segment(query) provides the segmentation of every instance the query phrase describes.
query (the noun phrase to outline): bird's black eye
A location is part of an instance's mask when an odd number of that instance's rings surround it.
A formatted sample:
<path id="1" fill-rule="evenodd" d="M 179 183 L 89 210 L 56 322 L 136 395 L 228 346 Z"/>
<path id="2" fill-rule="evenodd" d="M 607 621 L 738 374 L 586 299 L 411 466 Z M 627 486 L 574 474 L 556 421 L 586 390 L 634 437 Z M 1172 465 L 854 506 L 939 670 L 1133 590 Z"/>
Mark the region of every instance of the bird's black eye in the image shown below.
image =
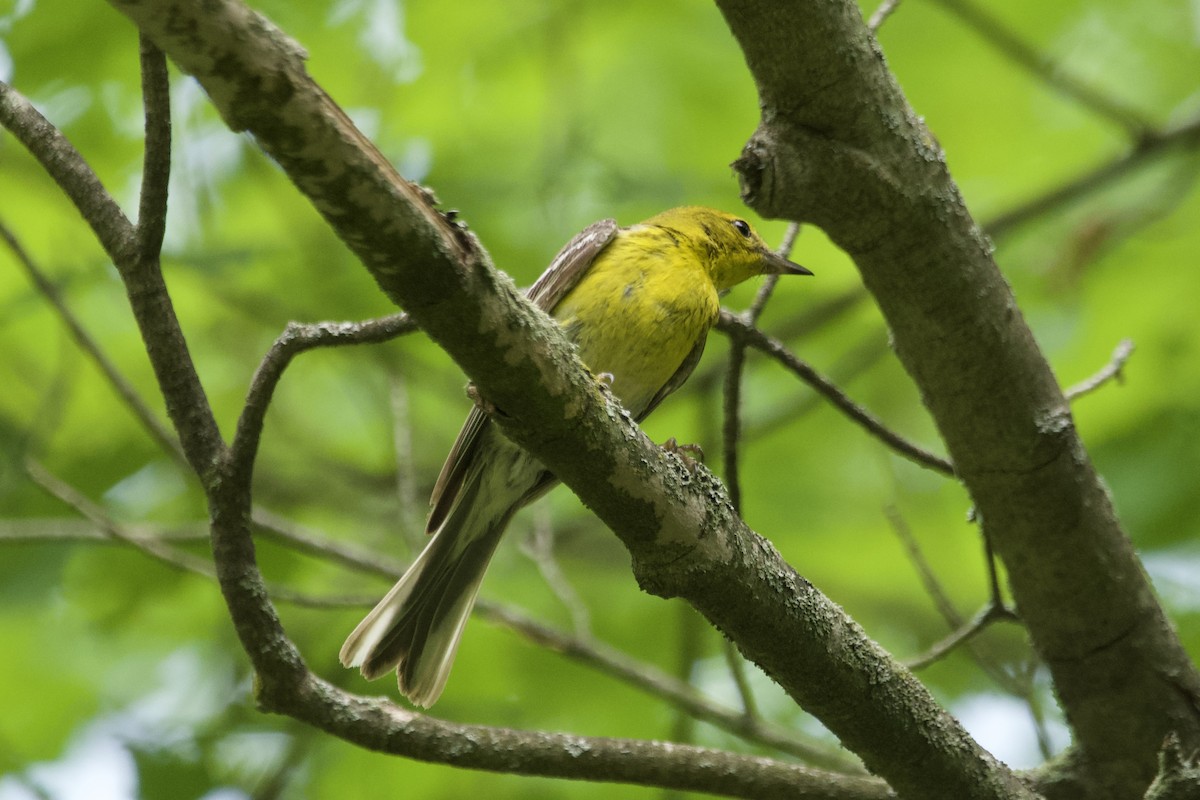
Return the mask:
<path id="1" fill-rule="evenodd" d="M 751 229 L 748 223 L 741 219 L 735 219 L 732 223 L 733 225 L 743 237 L 749 238 L 751 235 Z"/>

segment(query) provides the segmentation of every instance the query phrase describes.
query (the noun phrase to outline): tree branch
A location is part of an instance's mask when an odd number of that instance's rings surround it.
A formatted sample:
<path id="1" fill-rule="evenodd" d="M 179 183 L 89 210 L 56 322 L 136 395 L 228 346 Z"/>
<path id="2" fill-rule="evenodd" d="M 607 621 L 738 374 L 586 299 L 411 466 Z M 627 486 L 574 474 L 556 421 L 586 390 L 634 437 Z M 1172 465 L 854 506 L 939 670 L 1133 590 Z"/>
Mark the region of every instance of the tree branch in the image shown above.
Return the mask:
<path id="1" fill-rule="evenodd" d="M 827 773 L 755 757 L 734 755 L 704 748 L 670 743 L 578 736 L 449 723 L 399 708 L 389 702 L 348 696 L 315 676 L 309 676 L 286 695 L 279 696 L 280 710 L 366 748 L 396 755 L 478 769 L 583 780 L 616 781 L 748 798 L 774 797 L 819 800 L 882 800 L 894 796 L 879 779 Z"/>
<path id="2" fill-rule="evenodd" d="M 212 471 L 225 446 L 197 375 L 162 276 L 157 252 L 142 252 L 138 232 L 97 179 L 81 155 L 25 98 L 6 84 L 0 83 L 0 123 L 16 136 L 71 199 L 97 237 L 121 275 L 144 344 L 189 464 L 203 482 L 211 479 Z M 151 137 L 161 147 L 161 121 L 150 123 L 160 132 Z M 156 105 L 153 120 L 164 110 Z M 155 187 L 158 179 L 151 177 L 148 184 Z M 157 85 L 157 79 L 149 77 L 150 85 Z M 151 229 L 147 241 L 155 238 Z"/>
<path id="3" fill-rule="evenodd" d="M 1071 402 L 1095 391 L 1111 380 L 1122 381 L 1124 365 L 1132 355 L 1134 350 L 1134 343 L 1128 339 L 1123 339 L 1118 344 L 1112 354 L 1110 361 L 1097 373 L 1081 382 L 1065 390 L 1064 395 Z"/>
<path id="4" fill-rule="evenodd" d="M 156 258 L 161 250 L 166 226 L 171 150 L 171 128 L 169 82 L 165 56 L 144 36 L 139 36 L 139 52 L 142 70 L 142 89 L 145 111 L 145 147 L 137 229 L 139 249 L 143 256 Z"/>
<path id="5" fill-rule="evenodd" d="M 772 357 L 832 403 L 835 407 L 896 452 L 918 464 L 948 476 L 954 476 L 954 466 L 948 461 L 910 442 L 889 429 L 878 419 L 855 403 L 835 385 L 793 354 L 780 342 L 767 336 L 757 329 L 748 325 L 731 313 L 723 311 L 717 326 L 718 329 Z"/>
<path id="6" fill-rule="evenodd" d="M 1167 732 L 1176 729 L 1191 748 L 1200 744 L 1200 678 L 1159 605 L 1073 425 L 1068 405 L 992 258 L 992 249 L 967 211 L 935 141 L 907 103 L 852 2 L 803 2 L 783 7 L 765 0 L 718 0 L 758 84 L 763 120 L 736 165 L 743 179 L 744 198 L 764 216 L 814 222 L 851 255 L 890 326 L 895 349 L 934 416 L 959 475 L 976 501 L 987 535 L 1006 564 L 1014 598 L 1036 648 L 1051 669 L 1058 696 L 1083 754 L 1076 777 L 1104 796 L 1140 793 L 1154 776 L 1156 751 Z"/>
<path id="7" fill-rule="evenodd" d="M 418 188 L 404 181 L 305 73 L 299 49 L 264 20 L 233 1 L 208 3 L 202 11 L 187 2 L 119 0 L 113 3 L 182 68 L 197 78 L 233 129 L 250 131 L 337 231 L 379 282 L 465 370 L 484 396 L 507 412 L 501 427 L 571 487 L 626 542 L 642 587 L 655 594 L 686 597 L 788 691 L 901 792 L 932 798 L 1026 797 L 1015 777 L 977 746 L 916 680 L 902 669 L 835 606 L 785 564 L 774 549 L 731 514 L 721 490 L 704 469 L 694 473 L 650 442 L 584 369 L 558 329 L 492 270 L 474 238 L 433 211 Z M 413 734 L 432 723 L 407 712 L 347 697 L 309 674 L 282 630 L 262 586 L 247 528 L 250 510 L 248 462 L 236 452 L 211 490 L 214 549 L 220 581 L 242 642 L 260 675 L 263 707 L 289 713 L 363 745 L 421 757 L 437 746 L 439 758 L 483 768 L 524 769 L 500 748 L 509 744 L 498 732 L 473 729 L 459 738 L 439 727 L 440 746 Z M 566 748 L 556 739 L 544 768 L 580 777 L 599 750 Z M 654 763 L 628 758 L 646 745 L 625 744 L 622 759 L 603 763 L 603 777 L 630 779 Z M 709 775 L 706 751 L 686 749 L 692 759 L 683 779 Z"/>

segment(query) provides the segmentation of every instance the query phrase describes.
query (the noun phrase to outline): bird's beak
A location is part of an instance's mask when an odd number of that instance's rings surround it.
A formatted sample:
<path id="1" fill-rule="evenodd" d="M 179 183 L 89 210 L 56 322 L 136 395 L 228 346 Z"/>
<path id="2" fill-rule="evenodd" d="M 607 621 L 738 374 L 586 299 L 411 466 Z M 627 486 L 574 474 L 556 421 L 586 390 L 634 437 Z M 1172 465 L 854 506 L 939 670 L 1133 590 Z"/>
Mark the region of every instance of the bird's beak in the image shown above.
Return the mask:
<path id="1" fill-rule="evenodd" d="M 769 250 L 763 249 L 762 254 L 762 269 L 761 274 L 790 275 L 814 275 L 811 271 L 804 267 L 796 264 Z"/>

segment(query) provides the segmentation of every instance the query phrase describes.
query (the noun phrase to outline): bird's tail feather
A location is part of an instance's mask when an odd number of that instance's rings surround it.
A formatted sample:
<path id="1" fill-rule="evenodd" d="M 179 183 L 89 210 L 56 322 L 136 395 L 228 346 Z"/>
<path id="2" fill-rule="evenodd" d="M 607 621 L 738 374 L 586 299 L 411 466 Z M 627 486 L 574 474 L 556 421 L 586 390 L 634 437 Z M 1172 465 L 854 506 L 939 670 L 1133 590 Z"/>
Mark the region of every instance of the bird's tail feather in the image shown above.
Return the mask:
<path id="1" fill-rule="evenodd" d="M 479 485 L 477 480 L 468 485 L 440 529 L 398 582 L 348 637 L 340 652 L 341 662 L 348 667 L 358 667 L 369 680 L 397 669 L 400 692 L 417 706 L 428 707 L 436 701 L 445 686 L 465 623 L 474 605 L 484 573 L 514 509 L 481 509 L 475 500 Z"/>

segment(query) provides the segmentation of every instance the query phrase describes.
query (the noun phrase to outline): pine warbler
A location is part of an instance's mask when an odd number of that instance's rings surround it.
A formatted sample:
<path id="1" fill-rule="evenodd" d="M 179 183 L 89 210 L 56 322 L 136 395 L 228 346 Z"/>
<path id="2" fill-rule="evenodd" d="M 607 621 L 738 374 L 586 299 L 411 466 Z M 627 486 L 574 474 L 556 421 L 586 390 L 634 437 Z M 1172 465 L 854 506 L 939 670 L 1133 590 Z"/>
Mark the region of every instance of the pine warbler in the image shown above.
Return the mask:
<path id="1" fill-rule="evenodd" d="M 610 389 L 639 422 L 685 381 L 701 357 L 708 331 L 718 318 L 720 294 L 748 278 L 763 274 L 812 274 L 772 252 L 747 222 L 727 213 L 700 207 L 682 207 L 662 213 L 638 225 L 620 229 L 612 219 L 593 224 L 570 241 L 528 293 L 531 300 L 554 316 L 593 373 L 611 376 Z M 540 463 L 502 435 L 478 406 L 470 412 L 434 487 L 426 531 L 434 536 L 400 580 L 348 637 L 339 655 L 342 663 L 372 680 L 397 668 L 399 691 L 417 706 L 430 707 L 443 692 L 462 633 L 493 552 L 514 513 L 555 486 L 556 480 Z"/>

